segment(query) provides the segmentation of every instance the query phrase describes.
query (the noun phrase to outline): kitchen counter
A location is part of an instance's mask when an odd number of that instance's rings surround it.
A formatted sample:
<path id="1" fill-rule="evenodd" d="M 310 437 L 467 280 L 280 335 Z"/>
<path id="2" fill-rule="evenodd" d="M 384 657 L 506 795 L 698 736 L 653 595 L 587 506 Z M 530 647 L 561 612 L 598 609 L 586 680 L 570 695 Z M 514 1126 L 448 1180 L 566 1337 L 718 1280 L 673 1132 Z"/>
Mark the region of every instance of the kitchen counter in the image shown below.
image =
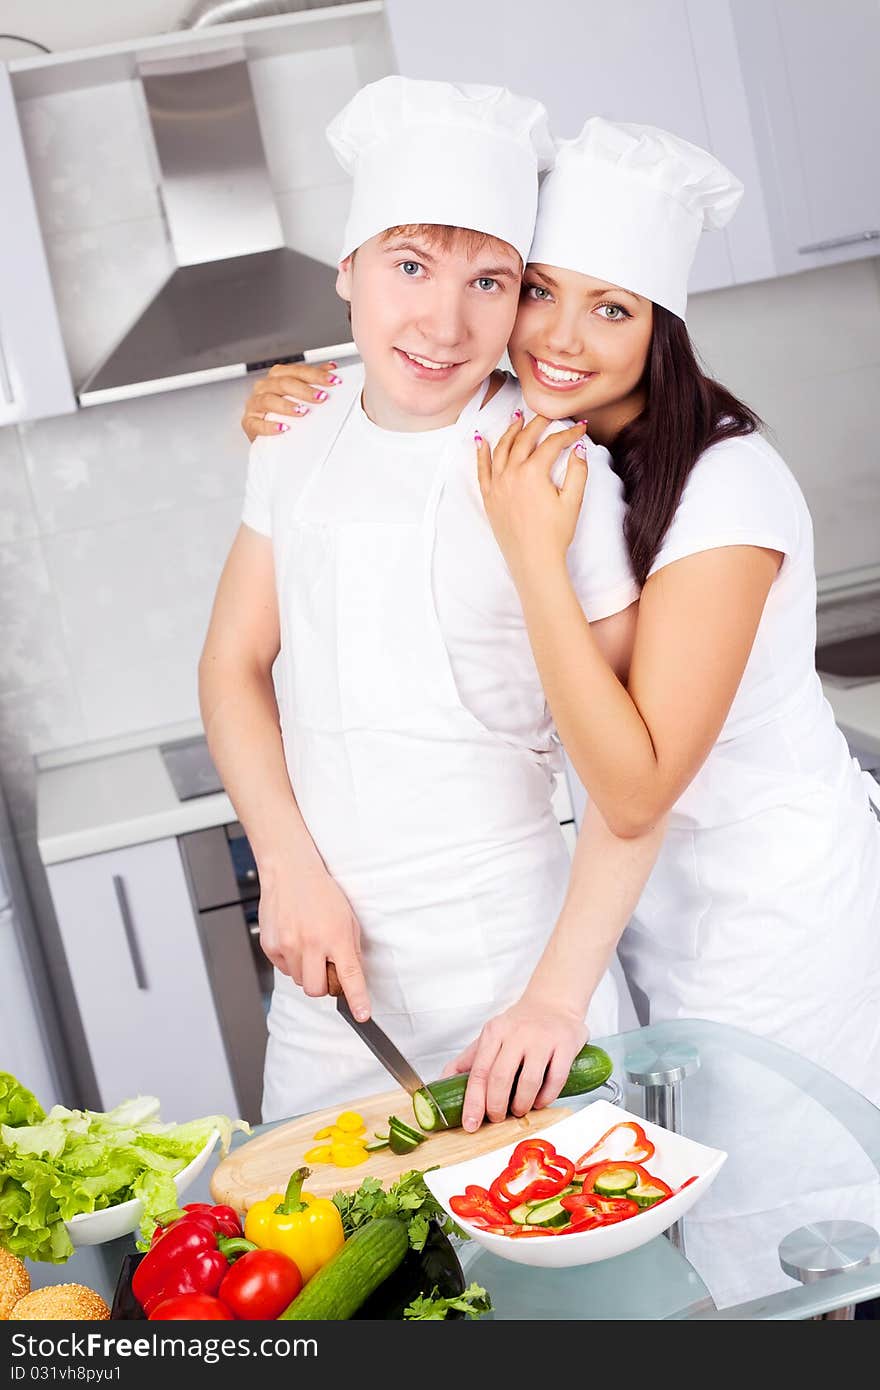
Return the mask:
<path id="1" fill-rule="evenodd" d="M 200 722 L 194 721 L 123 738 L 60 750 L 37 756 L 37 841 L 45 866 L 238 821 L 233 805 L 224 792 L 180 800 L 159 750 L 162 744 L 204 735 Z M 573 813 L 564 779 L 558 780 L 553 802 L 560 822 L 570 821 Z"/>
<path id="2" fill-rule="evenodd" d="M 234 822 L 238 819 L 229 798 L 223 792 L 180 801 L 159 750 L 160 744 L 203 733 L 198 721 L 145 732 L 139 735 L 61 750 L 37 757 L 37 836 L 41 859 L 47 865 Z"/>

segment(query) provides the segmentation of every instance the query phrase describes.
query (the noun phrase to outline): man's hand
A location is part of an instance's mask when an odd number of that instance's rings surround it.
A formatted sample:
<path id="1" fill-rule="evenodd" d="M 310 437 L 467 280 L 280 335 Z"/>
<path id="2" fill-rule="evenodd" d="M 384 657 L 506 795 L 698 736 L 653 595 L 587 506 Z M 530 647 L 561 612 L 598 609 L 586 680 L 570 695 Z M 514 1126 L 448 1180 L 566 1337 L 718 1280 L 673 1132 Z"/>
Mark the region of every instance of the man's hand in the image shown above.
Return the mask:
<path id="1" fill-rule="evenodd" d="M 527 992 L 519 1001 L 487 1023 L 476 1040 L 445 1068 L 443 1076 L 470 1072 L 463 1108 L 463 1128 L 473 1131 L 479 1127 L 485 1115 L 493 1122 L 503 1120 L 509 1113 L 520 1116 L 549 1104 L 556 1099 L 566 1080 L 573 1060 L 587 1040 L 588 1032 L 583 1017 L 547 1000 L 530 999 Z"/>
<path id="2" fill-rule="evenodd" d="M 260 885 L 259 924 L 262 949 L 276 968 L 293 979 L 311 998 L 328 994 L 327 963 L 333 961 L 342 988 L 354 1016 L 361 1022 L 369 1018 L 371 1006 L 360 958 L 360 928 L 349 903 L 341 889 L 322 864 L 307 865 L 282 857 L 271 865 L 259 867 Z"/>

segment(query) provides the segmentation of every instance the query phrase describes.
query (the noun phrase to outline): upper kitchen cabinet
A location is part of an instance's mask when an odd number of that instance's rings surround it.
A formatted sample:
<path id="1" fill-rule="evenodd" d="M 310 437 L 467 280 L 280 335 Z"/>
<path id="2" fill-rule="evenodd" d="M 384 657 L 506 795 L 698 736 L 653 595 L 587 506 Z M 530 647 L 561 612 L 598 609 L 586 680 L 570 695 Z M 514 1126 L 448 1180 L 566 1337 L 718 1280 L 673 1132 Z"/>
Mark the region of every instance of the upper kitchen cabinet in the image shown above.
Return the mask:
<path id="1" fill-rule="evenodd" d="M 394 70 L 382 3 L 368 0 L 189 30 L 90 50 L 16 60 L 0 70 L 10 94 L 0 135 L 5 160 L 8 130 L 14 135 L 26 185 L 23 204 L 37 209 L 30 234 L 20 239 L 44 248 L 58 323 L 40 334 L 40 361 L 30 367 L 35 390 L 24 389 L 16 420 L 241 375 L 272 362 L 353 352 L 345 309 L 335 292 L 335 264 L 347 207 L 348 181 L 323 137 L 323 128 L 359 87 Z M 14 249 L 1 271 L 30 296 L 32 271 L 21 249 Z M 48 394 L 49 367 L 59 359 L 69 375 L 66 404 Z M 3 330 L 6 286 L 0 277 L 0 326 Z M 10 232 L 0 227 L 0 248 Z M 4 397 L 0 374 L 0 422 Z"/>
<path id="2" fill-rule="evenodd" d="M 825 0 L 731 0 L 731 11 L 773 245 L 776 273 L 787 273 L 880 252 L 880 183 L 877 151 L 880 144 L 880 6 L 876 0 L 840 0 L 833 6 Z"/>
<path id="3" fill-rule="evenodd" d="M 0 64 L 0 188 L 4 205 L 0 217 L 0 426 L 74 410 L 76 406 L 25 157 L 17 123 L 9 72 Z"/>
<path id="4" fill-rule="evenodd" d="M 880 116 L 876 95 L 880 56 L 880 6 L 871 0 L 737 0 L 544 0 L 532 7 L 507 0 L 447 0 L 439 21 L 434 0 L 385 0 L 399 71 L 412 76 L 502 83 L 543 100 L 557 135 L 575 136 L 588 115 L 661 126 L 713 151 L 744 183 L 747 195 L 727 229 L 703 236 L 691 275 L 691 292 L 763 279 L 880 251 L 880 183 L 876 176 Z"/>

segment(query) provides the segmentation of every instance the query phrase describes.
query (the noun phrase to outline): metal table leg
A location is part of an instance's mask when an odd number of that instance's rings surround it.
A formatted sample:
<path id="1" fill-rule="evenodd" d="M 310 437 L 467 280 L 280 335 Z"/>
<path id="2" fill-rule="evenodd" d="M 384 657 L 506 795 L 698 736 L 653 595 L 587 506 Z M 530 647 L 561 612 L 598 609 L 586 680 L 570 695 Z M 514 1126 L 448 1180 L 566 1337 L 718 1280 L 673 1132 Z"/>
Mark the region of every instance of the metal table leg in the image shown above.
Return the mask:
<path id="1" fill-rule="evenodd" d="M 864 1223 L 847 1220 L 825 1220 L 801 1227 L 785 1237 L 778 1247 L 780 1263 L 785 1273 L 802 1284 L 812 1283 L 829 1276 L 880 1261 L 880 1236 L 874 1228 Z M 813 1320 L 854 1320 L 856 1305 L 847 1305 L 816 1316 Z"/>
<path id="2" fill-rule="evenodd" d="M 644 1114 L 646 1119 L 676 1133 L 682 1133 L 683 1118 L 682 1093 L 682 1081 L 700 1067 L 700 1058 L 696 1048 L 688 1045 L 675 1044 L 664 1047 L 643 1046 L 627 1054 L 624 1059 L 624 1069 L 628 1081 L 644 1089 Z M 676 1221 L 664 1234 L 685 1255 L 683 1224 Z"/>

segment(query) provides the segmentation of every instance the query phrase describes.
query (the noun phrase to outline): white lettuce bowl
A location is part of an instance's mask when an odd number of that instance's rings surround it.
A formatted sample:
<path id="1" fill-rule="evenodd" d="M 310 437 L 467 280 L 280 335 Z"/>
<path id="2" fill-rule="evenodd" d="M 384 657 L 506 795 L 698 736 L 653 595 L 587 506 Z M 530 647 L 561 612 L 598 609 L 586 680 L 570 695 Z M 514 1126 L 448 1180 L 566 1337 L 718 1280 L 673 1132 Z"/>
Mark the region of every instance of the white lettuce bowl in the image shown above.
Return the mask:
<path id="1" fill-rule="evenodd" d="M 92 1212 L 78 1214 L 64 1222 L 72 1244 L 76 1247 L 97 1245 L 132 1233 L 139 1227 L 143 1213 L 143 1203 L 141 1199 L 136 1198 Z M 219 1130 L 214 1129 L 200 1152 L 182 1169 L 173 1177 L 178 1200 L 203 1170 L 220 1135 Z"/>

